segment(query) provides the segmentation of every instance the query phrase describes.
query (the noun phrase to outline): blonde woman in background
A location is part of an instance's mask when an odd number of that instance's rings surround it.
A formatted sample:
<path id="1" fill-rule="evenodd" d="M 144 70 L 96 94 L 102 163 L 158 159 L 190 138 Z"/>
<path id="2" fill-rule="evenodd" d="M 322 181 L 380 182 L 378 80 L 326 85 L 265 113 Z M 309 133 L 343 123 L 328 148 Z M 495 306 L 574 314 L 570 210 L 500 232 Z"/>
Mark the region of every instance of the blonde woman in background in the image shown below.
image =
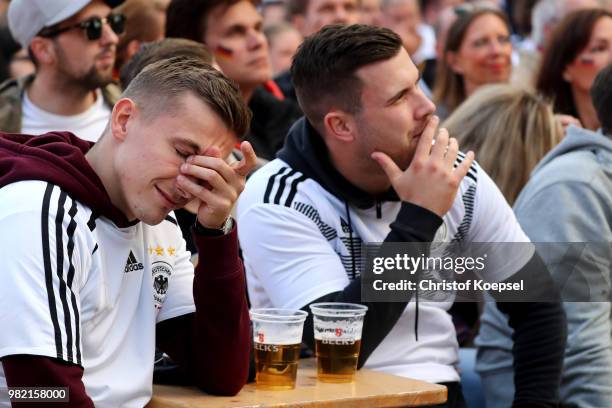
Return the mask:
<path id="1" fill-rule="evenodd" d="M 560 142 L 563 136 L 563 130 L 560 123 L 555 117 L 550 105 L 534 92 L 530 90 L 506 84 L 497 84 L 481 88 L 462 104 L 442 125 L 457 139 L 462 149 L 474 151 L 480 165 L 491 177 L 499 187 L 508 202 L 512 205 L 521 190 L 527 182 L 531 172 L 544 155 Z"/>
<path id="2" fill-rule="evenodd" d="M 495 84 L 481 87 L 464 102 L 455 111 L 441 126 L 447 128 L 449 133 L 455 137 L 463 151 L 473 150 L 480 165 L 498 186 L 509 204 L 513 205 L 519 193 L 523 189 L 536 165 L 563 137 L 563 130 L 561 124 L 556 118 L 550 105 L 533 91 L 507 84 Z M 483 407 L 484 398 L 481 394 L 480 376 L 475 372 L 476 348 L 462 347 L 459 353 L 462 385 L 466 391 L 466 398 L 475 398 Z M 466 326 L 472 331 L 463 335 L 470 338 L 475 335 L 479 323 L 474 321 L 480 313 L 476 304 L 462 304 L 460 308 L 456 303 L 449 311 L 455 324 Z M 500 407 L 505 406 L 494 404 L 487 406 Z"/>

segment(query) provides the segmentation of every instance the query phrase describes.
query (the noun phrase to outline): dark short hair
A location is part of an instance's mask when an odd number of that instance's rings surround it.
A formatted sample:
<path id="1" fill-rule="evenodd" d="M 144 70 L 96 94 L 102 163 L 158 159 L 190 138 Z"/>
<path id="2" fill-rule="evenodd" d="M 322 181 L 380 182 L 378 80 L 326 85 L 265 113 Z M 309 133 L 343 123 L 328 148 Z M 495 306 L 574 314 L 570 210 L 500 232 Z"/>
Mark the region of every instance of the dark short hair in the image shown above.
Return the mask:
<path id="1" fill-rule="evenodd" d="M 287 0 L 286 3 L 287 15 L 289 18 L 300 15 L 305 15 L 310 0 Z"/>
<path id="2" fill-rule="evenodd" d="M 419 3 L 419 7 L 421 10 L 425 10 L 426 8 L 431 6 L 435 7 L 439 6 L 439 4 L 441 0 L 419 0 L 418 3 Z"/>
<path id="3" fill-rule="evenodd" d="M 562 76 L 566 68 L 580 53 L 588 44 L 595 24 L 601 17 L 612 17 L 612 13 L 602 9 L 586 9 L 573 12 L 564 18 L 554 31 L 549 44 L 544 52 L 539 72 L 536 81 L 536 89 L 553 102 L 554 112 L 579 117 L 570 85 Z"/>
<path id="4" fill-rule="evenodd" d="M 397 55 L 402 47 L 401 38 L 389 29 L 359 24 L 353 25 L 329 25 L 305 39 L 295 54 L 291 68 L 292 79 L 300 106 L 311 124 L 319 129 L 325 115 L 333 106 L 350 113 L 357 113 L 361 108 L 361 97 L 363 82 L 354 74 L 359 68 L 373 63 L 390 59 Z"/>
<path id="5" fill-rule="evenodd" d="M 212 64 L 213 58 L 207 47 L 201 43 L 185 39 L 175 38 L 168 38 L 160 41 L 143 44 L 139 50 L 123 67 L 120 72 L 120 81 L 123 88 L 126 89 L 134 77 L 146 66 L 151 63 L 176 56 L 189 57 L 198 59 L 207 64 Z"/>
<path id="6" fill-rule="evenodd" d="M 200 42 L 204 42 L 207 28 L 207 17 L 212 10 L 221 5 L 229 7 L 243 0 L 172 0 L 168 7 L 166 15 L 166 37 L 184 38 Z M 259 0 L 247 0 L 256 5 L 259 4 Z"/>
<path id="7" fill-rule="evenodd" d="M 181 109 L 178 98 L 189 93 L 193 94 L 209 106 L 213 111 L 217 113 L 228 129 L 234 132 L 238 138 L 244 137 L 249 127 L 251 114 L 242 97 L 237 85 L 226 77 L 220 72 L 198 58 L 186 57 L 172 57 L 149 64 L 139 73 L 135 76 L 121 96 L 133 100 L 142 112 L 144 117 L 152 118 L 161 114 L 171 114 Z"/>
<path id="8" fill-rule="evenodd" d="M 612 63 L 610 63 L 598 73 L 592 85 L 590 92 L 594 106 L 604 134 L 612 136 Z"/>

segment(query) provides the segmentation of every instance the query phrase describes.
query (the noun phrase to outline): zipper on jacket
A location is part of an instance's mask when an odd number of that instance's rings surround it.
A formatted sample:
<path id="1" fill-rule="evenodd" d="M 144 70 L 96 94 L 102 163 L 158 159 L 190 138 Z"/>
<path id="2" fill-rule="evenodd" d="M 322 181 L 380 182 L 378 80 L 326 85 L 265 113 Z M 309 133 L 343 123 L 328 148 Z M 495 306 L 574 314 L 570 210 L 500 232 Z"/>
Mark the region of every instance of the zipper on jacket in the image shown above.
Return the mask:
<path id="1" fill-rule="evenodd" d="M 381 219 L 382 218 L 382 214 L 381 203 L 379 199 L 377 197 L 376 202 L 376 215 L 377 219 Z"/>

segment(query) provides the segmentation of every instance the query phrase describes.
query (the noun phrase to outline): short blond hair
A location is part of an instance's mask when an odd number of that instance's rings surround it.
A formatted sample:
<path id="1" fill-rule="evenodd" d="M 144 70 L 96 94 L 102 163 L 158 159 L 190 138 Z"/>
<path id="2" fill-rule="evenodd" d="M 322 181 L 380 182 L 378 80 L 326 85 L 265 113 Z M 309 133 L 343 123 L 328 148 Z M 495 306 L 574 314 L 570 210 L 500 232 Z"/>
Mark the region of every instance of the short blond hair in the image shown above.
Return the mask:
<path id="1" fill-rule="evenodd" d="M 240 93 L 238 86 L 233 82 L 200 58 L 186 55 L 163 59 L 146 65 L 131 81 L 121 96 L 132 99 L 147 119 L 156 117 L 162 114 L 173 114 L 182 108 L 177 98 L 186 94 L 191 93 L 207 105 L 216 113 L 230 131 L 240 139 L 245 135 L 249 128 L 252 115 Z"/>
<path id="2" fill-rule="evenodd" d="M 529 178 L 531 172 L 536 165 L 563 137 L 563 130 L 560 123 L 555 117 L 550 104 L 532 90 L 506 84 L 486 85 L 479 89 L 460 106 L 454 112 L 442 125 L 447 128 L 451 136 L 457 138 L 462 151 L 473 150 L 480 165 L 491 177 L 498 186 L 508 202 L 512 205 Z"/>

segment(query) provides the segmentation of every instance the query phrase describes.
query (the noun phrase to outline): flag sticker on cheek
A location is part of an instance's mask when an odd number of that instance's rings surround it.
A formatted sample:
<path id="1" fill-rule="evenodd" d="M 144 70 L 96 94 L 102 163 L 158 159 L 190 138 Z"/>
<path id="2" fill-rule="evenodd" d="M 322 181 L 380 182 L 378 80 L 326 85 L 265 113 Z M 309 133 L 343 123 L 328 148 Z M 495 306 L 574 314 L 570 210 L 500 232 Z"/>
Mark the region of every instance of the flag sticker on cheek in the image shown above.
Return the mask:
<path id="1" fill-rule="evenodd" d="M 233 50 L 227 47 L 220 45 L 218 45 L 214 50 L 214 54 L 217 58 L 225 60 L 231 60 L 233 57 Z"/>

